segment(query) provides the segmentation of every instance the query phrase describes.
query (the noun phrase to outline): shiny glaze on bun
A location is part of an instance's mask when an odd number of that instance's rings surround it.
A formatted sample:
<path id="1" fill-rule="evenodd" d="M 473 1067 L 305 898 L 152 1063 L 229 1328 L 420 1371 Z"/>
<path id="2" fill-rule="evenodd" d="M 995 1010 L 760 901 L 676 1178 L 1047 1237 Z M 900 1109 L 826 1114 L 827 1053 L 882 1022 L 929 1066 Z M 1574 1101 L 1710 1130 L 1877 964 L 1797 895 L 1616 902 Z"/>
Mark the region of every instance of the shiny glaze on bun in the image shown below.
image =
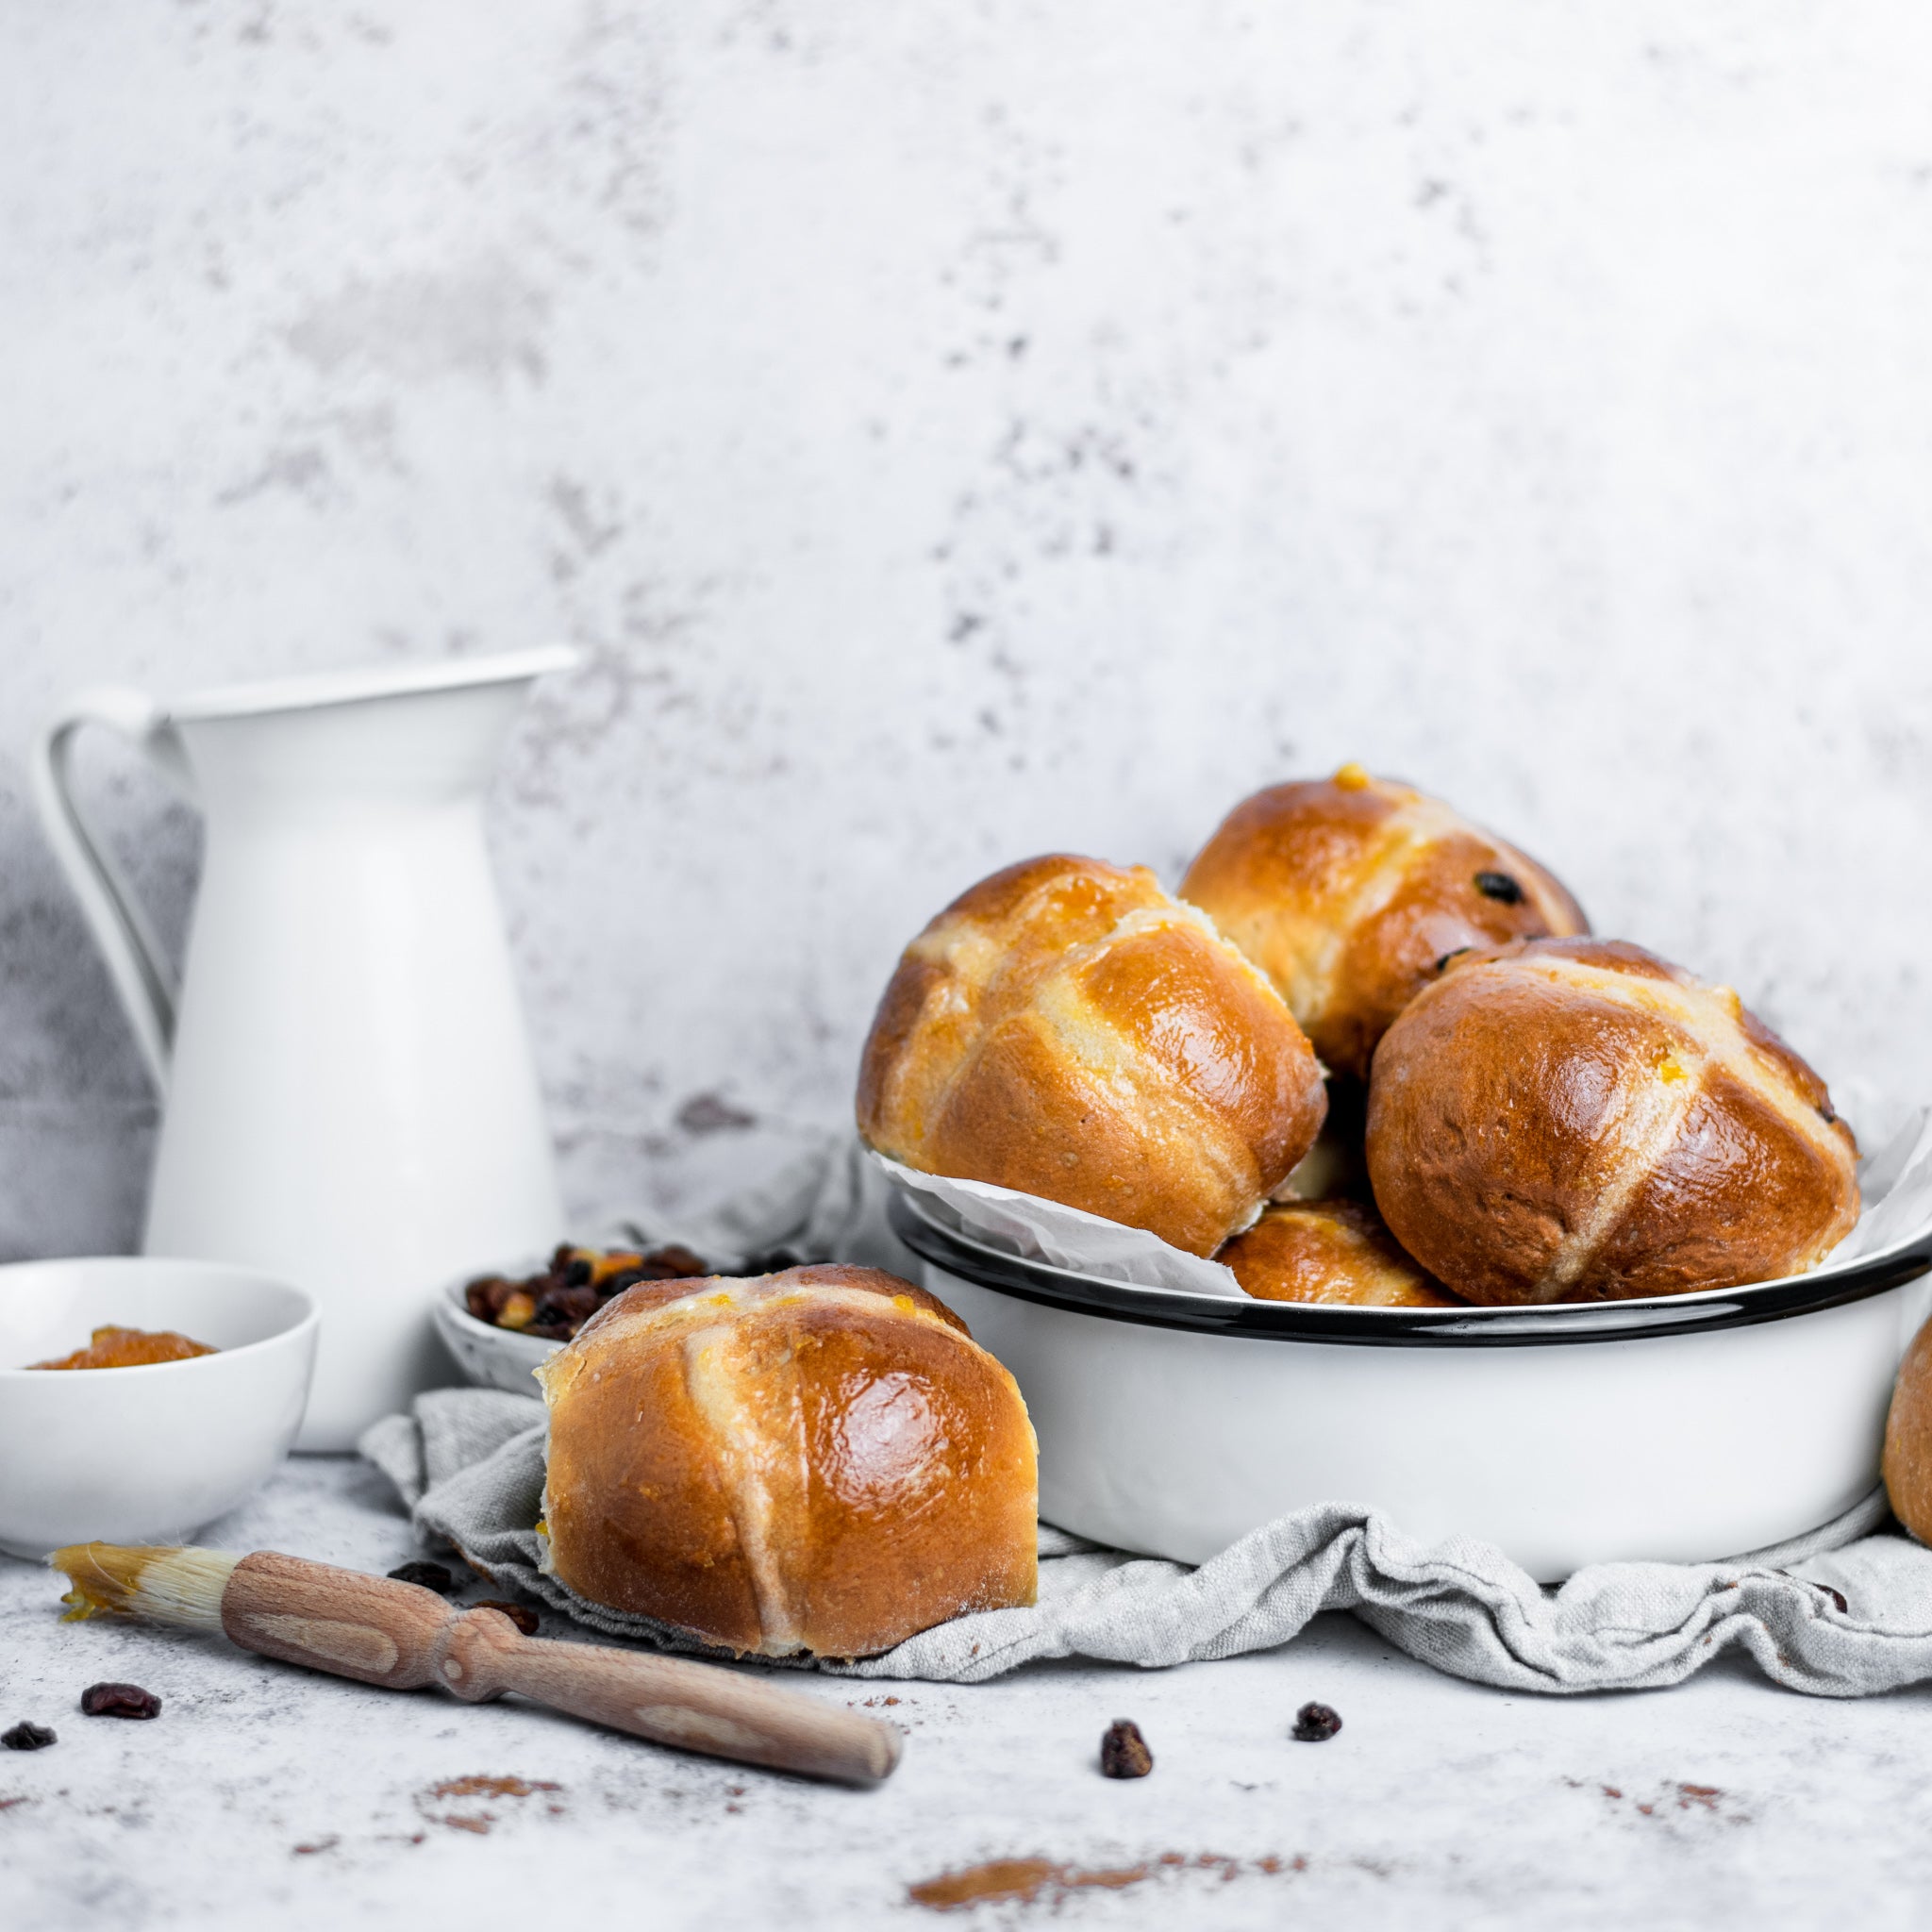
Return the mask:
<path id="1" fill-rule="evenodd" d="M 1257 792 L 1234 809 L 1197 857 L 1179 887 L 1180 896 L 1210 913 L 1220 930 L 1272 977 L 1329 1070 L 1366 1078 L 1376 1043 L 1408 1000 L 1432 979 L 1438 960 L 1463 948 L 1490 946 L 1522 937 L 1587 934 L 1588 922 L 1569 891 L 1541 865 L 1415 790 L 1346 765 L 1331 779 L 1284 784 Z"/>
<path id="2" fill-rule="evenodd" d="M 1296 1200 L 1268 1207 L 1255 1226 L 1231 1240 L 1215 1257 L 1231 1268 L 1244 1291 L 1255 1298 L 1273 1301 L 1391 1307 L 1452 1307 L 1458 1305 L 1397 1245 L 1373 1207 L 1347 1199 Z"/>
<path id="3" fill-rule="evenodd" d="M 925 1291 L 878 1270 L 822 1264 L 757 1278 L 644 1283 L 613 1299 L 538 1371 L 551 1419 L 544 1509 L 550 1568 L 575 1591 L 594 1602 L 675 1624 L 742 1654 L 853 1657 L 877 1653 L 925 1628 L 968 1611 L 1032 1604 L 1036 1586 L 1037 1472 L 1034 1435 L 1015 1382 L 948 1308 Z"/>
<path id="4" fill-rule="evenodd" d="M 870 1145 L 917 1170 L 1009 1187 L 1153 1232 L 1176 1246 L 1204 1257 L 1250 1220 L 1312 1143 L 1326 1108 L 1319 1069 L 1307 1041 L 1270 982 L 1200 914 L 1163 892 L 1151 873 L 1060 854 L 1015 864 L 971 888 L 908 945 L 883 997 L 863 1052 L 857 1105 L 858 1126 Z"/>
<path id="5" fill-rule="evenodd" d="M 1857 1223 L 1857 1143 L 1814 1072 L 1744 1008 L 1738 997 L 1625 942 L 1572 939 L 1529 941 L 1457 959 L 1405 1009 L 1377 1048 L 1370 1088 L 1366 1152 L 1376 1204 L 1402 1246 L 1460 1296 L 1487 1304 L 1652 1297 L 1771 1279 L 1815 1266 Z"/>

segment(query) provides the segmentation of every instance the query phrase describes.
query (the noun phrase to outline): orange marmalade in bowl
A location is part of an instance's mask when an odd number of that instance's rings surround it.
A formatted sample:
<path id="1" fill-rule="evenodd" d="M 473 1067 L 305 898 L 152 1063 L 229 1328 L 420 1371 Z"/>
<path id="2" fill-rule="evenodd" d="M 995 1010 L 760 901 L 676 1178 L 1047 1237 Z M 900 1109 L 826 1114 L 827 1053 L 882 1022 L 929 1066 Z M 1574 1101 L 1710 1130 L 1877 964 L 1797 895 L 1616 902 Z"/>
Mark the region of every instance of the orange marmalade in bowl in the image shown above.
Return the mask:
<path id="1" fill-rule="evenodd" d="M 93 1328 L 90 1344 L 65 1357 L 27 1365 L 33 1369 L 56 1371 L 103 1369 L 149 1365 L 215 1354 L 219 1350 L 174 1331 L 147 1331 L 111 1324 Z"/>

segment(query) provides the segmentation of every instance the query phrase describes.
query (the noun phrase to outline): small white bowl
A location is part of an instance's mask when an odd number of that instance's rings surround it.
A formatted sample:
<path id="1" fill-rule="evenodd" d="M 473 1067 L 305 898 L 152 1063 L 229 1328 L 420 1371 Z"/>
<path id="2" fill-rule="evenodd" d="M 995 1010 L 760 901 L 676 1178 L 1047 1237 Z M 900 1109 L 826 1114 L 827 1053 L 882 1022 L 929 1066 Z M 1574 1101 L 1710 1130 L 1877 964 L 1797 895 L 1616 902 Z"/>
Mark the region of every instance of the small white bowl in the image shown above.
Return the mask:
<path id="1" fill-rule="evenodd" d="M 0 1551 L 31 1558 L 77 1541 L 175 1542 L 242 1502 L 286 1456 L 302 1420 L 315 1357 L 318 1313 L 308 1293 L 251 1270 L 221 1263 L 153 1257 L 104 1257 L 34 1261 L 0 1266 Z M 177 1331 L 220 1351 L 208 1357 L 128 1368 L 48 1373 L 26 1366 L 82 1348 L 96 1325 Z"/>
<path id="2" fill-rule="evenodd" d="M 528 1336 L 478 1320 L 468 1312 L 465 1298 L 466 1284 L 475 1275 L 466 1275 L 462 1280 L 449 1284 L 432 1306 L 435 1330 L 468 1380 L 474 1385 L 493 1388 L 535 1398 L 541 1393 L 532 1373 L 538 1365 L 565 1344 L 546 1338 Z M 547 1262 L 536 1260 L 502 1271 L 515 1279 L 540 1271 Z"/>

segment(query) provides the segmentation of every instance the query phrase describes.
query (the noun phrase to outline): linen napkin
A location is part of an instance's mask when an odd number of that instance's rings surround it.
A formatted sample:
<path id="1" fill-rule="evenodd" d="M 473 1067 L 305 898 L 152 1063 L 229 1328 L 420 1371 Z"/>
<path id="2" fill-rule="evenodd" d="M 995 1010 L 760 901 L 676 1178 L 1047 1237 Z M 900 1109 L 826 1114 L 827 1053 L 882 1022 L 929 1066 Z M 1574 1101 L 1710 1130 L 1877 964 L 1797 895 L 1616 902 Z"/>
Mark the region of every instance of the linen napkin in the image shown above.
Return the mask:
<path id="1" fill-rule="evenodd" d="M 1631 1562 L 1591 1566 L 1548 1591 L 1493 1546 L 1467 1538 L 1423 1545 L 1373 1507 L 1338 1500 L 1264 1524 L 1200 1568 L 1113 1551 L 1041 1524 L 1039 1602 L 1032 1607 L 973 1614 L 915 1636 L 884 1656 L 844 1662 L 781 1660 L 856 1676 L 980 1682 L 1039 1659 L 1076 1656 L 1151 1667 L 1228 1657 L 1289 1642 L 1322 1610 L 1349 1610 L 1413 1657 L 1452 1674 L 1509 1689 L 1558 1693 L 1674 1685 L 1732 1647 L 1743 1650 L 1774 1683 L 1812 1694 L 1857 1697 L 1932 1678 L 1932 1552 L 1890 1530 L 1882 1489 L 1831 1524 L 1776 1548 L 1703 1565 Z M 545 1416 L 541 1399 L 489 1389 L 435 1390 L 363 1434 L 360 1452 L 391 1480 L 425 1542 L 453 1546 L 492 1581 L 525 1591 L 587 1628 L 675 1650 L 715 1655 L 687 1631 L 591 1603 L 540 1570 L 536 1524 L 544 1477 Z M 619 1220 L 609 1233 L 625 1242 L 683 1241 L 726 1272 L 774 1251 L 863 1263 L 919 1280 L 919 1263 L 886 1225 L 887 1178 L 855 1140 L 824 1136 L 772 1179 L 682 1221 Z M 1917 1167 L 1917 1131 L 1898 1141 Z"/>
<path id="2" fill-rule="evenodd" d="M 1152 1667 L 1232 1656 L 1288 1643 L 1322 1610 L 1349 1610 L 1413 1657 L 1454 1675 L 1509 1689 L 1555 1693 L 1657 1688 L 1680 1682 L 1732 1647 L 1744 1651 L 1774 1684 L 1816 1695 L 1860 1696 L 1932 1678 L 1932 1552 L 1896 1534 L 1869 1534 L 1888 1514 L 1879 1491 L 1834 1523 L 1800 1541 L 1734 1560 L 1697 1565 L 1636 1562 L 1593 1566 L 1549 1591 L 1492 1546 L 1466 1538 L 1423 1546 L 1376 1511 L 1350 1503 L 1323 1504 L 1263 1525 L 1200 1568 L 1109 1551 L 1042 1524 L 1037 1606 L 968 1615 L 918 1635 L 879 1657 L 815 1667 L 847 1676 L 977 1682 L 1042 1658 L 1079 1657 Z M 425 1541 L 452 1545 L 493 1582 L 522 1590 L 590 1629 L 674 1650 L 707 1653 L 689 1632 L 588 1602 L 538 1568 L 537 1519 L 544 1476 L 545 1423 L 541 1400 L 489 1390 L 442 1390 L 419 1396 L 410 1415 L 387 1417 L 363 1435 L 361 1452 L 394 1483 Z"/>

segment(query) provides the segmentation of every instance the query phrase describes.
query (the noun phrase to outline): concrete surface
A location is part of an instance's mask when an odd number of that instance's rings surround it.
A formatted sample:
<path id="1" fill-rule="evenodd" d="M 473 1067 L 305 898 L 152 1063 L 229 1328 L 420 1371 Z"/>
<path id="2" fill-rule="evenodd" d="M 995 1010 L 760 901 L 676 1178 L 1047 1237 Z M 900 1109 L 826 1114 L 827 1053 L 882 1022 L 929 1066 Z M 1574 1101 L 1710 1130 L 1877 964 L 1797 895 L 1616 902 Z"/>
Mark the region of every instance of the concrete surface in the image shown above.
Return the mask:
<path id="1" fill-rule="evenodd" d="M 58 1932 L 86 1922 L 145 1927 L 521 1927 L 554 1923 L 758 1932 L 772 1926 L 1158 1927 L 1461 1927 L 1918 1926 L 1932 1901 L 1932 1799 L 1925 1781 L 1926 1690 L 1857 1703 L 1812 1701 L 1773 1689 L 1735 1660 L 1664 1692 L 1552 1700 L 1509 1696 L 1433 1674 L 1345 1617 L 1325 1616 L 1282 1651 L 1156 1673 L 1067 1663 L 977 1688 L 803 1680 L 815 1695 L 872 1703 L 909 1733 L 902 1769 L 879 1790 L 855 1793 L 671 1753 L 519 1705 L 461 1706 L 432 1693 L 381 1692 L 256 1658 L 208 1639 L 58 1617 L 60 1583 L 37 1566 L 0 1557 L 0 1721 L 52 1724 L 59 1743 L 35 1755 L 0 1752 L 0 1848 L 9 1932 Z M 203 1541 L 233 1548 L 270 1546 L 379 1572 L 419 1553 L 378 1476 L 347 1459 L 299 1459 Z M 914 1901 L 910 1888 L 994 1860 L 1038 1859 L 1061 1872 L 1033 1894 L 941 1912 Z M 1144 1781 L 1111 1782 L 1096 1771 L 1099 1735 L 1120 1715 L 1139 1722 L 1157 1757 Z M 134 1680 L 165 1700 L 152 1724 L 81 1717 L 77 1694 L 98 1679 Z M 1313 1698 L 1339 1709 L 1344 1728 L 1324 1745 L 1290 1740 L 1295 1709 Z M 462 1790 L 462 1780 L 510 1779 L 532 1788 L 523 1796 Z"/>

